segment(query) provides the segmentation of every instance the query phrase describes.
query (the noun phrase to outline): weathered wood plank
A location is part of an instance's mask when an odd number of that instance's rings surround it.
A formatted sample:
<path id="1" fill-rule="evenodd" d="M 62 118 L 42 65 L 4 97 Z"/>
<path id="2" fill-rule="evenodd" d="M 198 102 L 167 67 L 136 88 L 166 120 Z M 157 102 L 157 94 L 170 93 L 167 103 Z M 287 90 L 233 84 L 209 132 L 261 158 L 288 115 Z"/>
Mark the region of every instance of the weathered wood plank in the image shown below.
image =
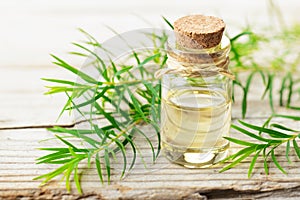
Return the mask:
<path id="1" fill-rule="evenodd" d="M 180 166 L 171 164 L 162 156 L 158 159 L 157 164 L 151 166 L 148 170 L 143 168 L 142 164 L 138 163 L 130 174 L 126 175 L 124 179 L 119 180 L 120 170 L 123 167 L 121 163 L 112 165 L 112 185 L 101 185 L 94 165 L 90 170 L 83 166 L 84 172 L 81 177 L 83 189 L 85 193 L 83 197 L 109 199 L 116 199 L 120 198 L 127 199 L 145 199 L 182 199 L 186 198 L 193 199 L 199 199 L 207 197 L 214 198 L 220 198 L 222 194 L 230 196 L 234 198 L 243 197 L 254 197 L 262 199 L 270 197 L 274 195 L 291 199 L 295 198 L 299 195 L 300 181 L 300 172 L 297 167 L 300 163 L 296 157 L 294 152 L 291 152 L 291 160 L 296 163 L 290 164 L 286 161 L 284 154 L 280 154 L 278 160 L 287 171 L 288 175 L 281 174 L 272 163 L 270 166 L 270 175 L 265 175 L 262 162 L 258 161 L 255 171 L 251 179 L 247 179 L 247 168 L 249 165 L 249 161 L 245 161 L 238 167 L 220 174 L 219 171 L 222 166 L 216 166 L 212 168 L 204 169 L 187 169 Z M 65 189 L 63 183 L 59 183 L 59 179 L 56 179 L 49 184 L 38 188 L 40 181 L 33 181 L 32 179 L 37 176 L 49 172 L 55 168 L 50 165 L 35 165 L 35 159 L 45 153 L 35 149 L 44 145 L 54 146 L 61 145 L 53 141 L 39 144 L 38 140 L 49 138 L 52 134 L 42 129 L 29 129 L 27 130 L 14 130 L 0 131 L 0 150 L 0 198 L 15 198 L 18 196 L 22 196 L 30 198 L 47 198 L 49 199 L 70 198 L 74 199 L 79 197 L 75 189 L 69 194 Z M 262 119 L 247 119 L 252 123 L 260 124 Z M 244 137 L 233 131 L 232 137 Z M 232 144 L 232 151 L 236 151 L 237 147 Z M 147 150 L 146 145 L 143 149 Z M 292 125 L 293 121 L 288 123 Z M 300 126 L 296 124 L 293 126 Z M 289 193 L 283 191 L 290 191 Z"/>
<path id="2" fill-rule="evenodd" d="M 73 186 L 71 194 L 66 191 L 63 183 L 56 179 L 45 186 L 39 187 L 40 181 L 32 181 L 34 177 L 55 169 L 52 165 L 35 165 L 35 159 L 46 153 L 37 150 L 38 147 L 60 145 L 55 141 L 47 141 L 47 143 L 37 143 L 39 141 L 53 136 L 43 129 L 23 129 L 37 126 L 44 127 L 56 124 L 68 124 L 73 123 L 73 118 L 66 115 L 57 123 L 56 118 L 65 101 L 65 95 L 43 96 L 45 82 L 40 81 L 41 77 L 58 77 L 76 79 L 68 73 L 53 66 L 48 66 L 50 62 L 49 52 L 51 51 L 68 58 L 65 52 L 71 49 L 67 44 L 72 41 L 78 41 L 81 37 L 80 33 L 75 31 L 75 27 L 83 27 L 102 41 L 112 36 L 111 32 L 100 25 L 102 23 L 108 25 L 121 32 L 137 28 L 145 27 L 145 22 L 139 17 L 131 15 L 132 12 L 153 23 L 152 27 L 163 23 L 160 17 L 162 13 L 171 21 L 186 13 L 205 13 L 218 12 L 230 26 L 229 33 L 234 36 L 234 26 L 243 24 L 247 21 L 262 25 L 268 25 L 270 20 L 266 16 L 266 12 L 257 12 L 257 6 L 266 11 L 266 3 L 259 0 L 244 2 L 233 0 L 221 2 L 195 1 L 187 1 L 177 2 L 155 0 L 146 2 L 135 0 L 121 2 L 111 1 L 104 2 L 100 1 L 88 2 L 75 1 L 70 5 L 59 0 L 55 0 L 44 4 L 37 4 L 33 1 L 24 3 L 14 0 L 0 2 L 0 21 L 3 29 L 0 33 L 0 52 L 1 56 L 0 65 L 0 128 L 21 128 L 21 130 L 12 130 L 0 131 L 0 200 L 5 199 L 207 199 L 300 199 L 300 180 L 299 161 L 292 150 L 291 155 L 292 165 L 287 162 L 282 152 L 278 152 L 279 156 L 278 160 L 287 171 L 288 175 L 281 174 L 272 163 L 270 167 L 270 175 L 266 176 L 263 171 L 262 161 L 258 161 L 256 170 L 250 180 L 246 177 L 249 160 L 244 162 L 236 168 L 219 174 L 220 166 L 208 169 L 194 170 L 184 168 L 169 163 L 164 157 L 160 157 L 155 165 L 145 169 L 140 161 L 135 165 L 134 170 L 123 179 L 119 180 L 121 165 L 115 163 L 112 173 L 112 185 L 100 185 L 94 165 L 89 171 L 84 164 L 80 167 L 85 170 L 82 176 L 82 184 L 84 191 L 84 195 L 79 195 Z M 247 121 L 261 125 L 265 119 L 271 112 L 266 100 L 259 100 L 262 90 L 262 84 L 257 82 L 255 87 L 251 88 L 251 94 L 249 98 Z M 296 22 L 299 10 L 298 0 L 288 0 L 280 4 L 289 23 Z M 240 98 L 233 108 L 233 118 L 237 119 L 241 117 L 240 106 Z M 290 111 L 276 107 L 276 112 L 300 115 L 295 111 Z M 300 129 L 300 123 L 288 122 L 289 126 Z M 72 58 L 71 62 L 80 66 L 82 60 Z M 142 152 L 149 152 L 149 147 L 141 146 Z M 236 151 L 239 147 L 233 146 L 230 151 Z M 151 159 L 150 155 L 145 154 L 146 161 Z M 243 137 L 233 132 L 232 136 Z M 279 102 L 275 98 L 275 106 Z"/>

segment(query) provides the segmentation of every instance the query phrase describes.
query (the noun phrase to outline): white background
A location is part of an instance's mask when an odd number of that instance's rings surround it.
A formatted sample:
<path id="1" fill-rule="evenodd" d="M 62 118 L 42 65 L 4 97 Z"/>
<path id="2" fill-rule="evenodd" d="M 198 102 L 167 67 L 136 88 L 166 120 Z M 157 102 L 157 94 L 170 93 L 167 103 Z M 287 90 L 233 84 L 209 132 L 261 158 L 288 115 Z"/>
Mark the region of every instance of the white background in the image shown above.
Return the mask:
<path id="1" fill-rule="evenodd" d="M 250 23 L 255 28 L 272 24 L 268 16 L 268 0 L 171 0 L 153 0 L 149 1 L 137 0 L 124 0 L 120 1 L 114 0 L 50 0 L 0 0 L 0 67 L 25 66 L 45 67 L 52 65 L 49 54 L 53 53 L 68 60 L 76 64 L 80 64 L 82 60 L 70 57 L 66 52 L 74 49 L 70 43 L 84 39 L 81 33 L 75 29 L 80 27 L 91 33 L 100 41 L 104 41 L 114 34 L 104 26 L 109 26 L 119 32 L 123 32 L 137 28 L 156 27 L 162 27 L 165 25 L 161 17 L 163 15 L 172 22 L 177 18 L 187 14 L 198 13 L 222 17 L 227 24 L 227 31 L 231 34 Z M 300 0 L 280 0 L 280 7 L 288 24 L 300 22 Z"/>

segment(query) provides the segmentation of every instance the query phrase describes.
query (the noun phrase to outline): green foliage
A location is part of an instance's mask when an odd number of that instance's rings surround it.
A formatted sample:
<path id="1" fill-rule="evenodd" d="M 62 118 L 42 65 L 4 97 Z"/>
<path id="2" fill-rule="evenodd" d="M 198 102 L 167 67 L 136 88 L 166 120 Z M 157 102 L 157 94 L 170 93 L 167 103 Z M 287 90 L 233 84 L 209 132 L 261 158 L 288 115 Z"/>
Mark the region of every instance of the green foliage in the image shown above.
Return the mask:
<path id="1" fill-rule="evenodd" d="M 160 81 L 155 79 L 154 75 L 149 70 L 148 64 L 156 64 L 156 70 L 164 66 L 166 59 L 165 52 L 160 49 L 166 41 L 166 36 L 151 35 L 151 39 L 157 44 L 157 48 L 150 52 L 134 52 L 127 57 L 134 57 L 136 61 L 136 65 L 129 65 L 112 62 L 107 62 L 87 47 L 100 47 L 102 46 L 97 41 L 85 31 L 81 30 L 87 37 L 86 47 L 80 44 L 74 43 L 74 45 L 86 53 L 71 52 L 77 56 L 91 55 L 93 60 L 92 66 L 99 74 L 100 78 L 96 79 L 82 70 L 72 66 L 65 61 L 53 55 L 54 63 L 59 66 L 78 76 L 79 81 L 76 82 L 72 81 L 48 78 L 44 78 L 43 80 L 60 85 L 48 86 L 49 90 L 46 94 L 66 93 L 69 99 L 61 112 L 72 111 L 78 113 L 89 124 L 89 128 L 84 129 L 74 128 L 70 129 L 59 127 L 47 129 L 56 134 L 55 137 L 65 146 L 60 148 L 42 148 L 39 150 L 50 151 L 50 153 L 37 159 L 37 164 L 48 164 L 61 165 L 58 168 L 46 174 L 37 177 L 34 179 L 43 179 L 43 184 L 60 175 L 65 180 L 67 189 L 70 190 L 70 183 L 72 176 L 77 189 L 81 194 L 79 164 L 87 163 L 89 169 L 93 163 L 96 167 L 100 181 L 104 183 L 105 177 L 109 184 L 111 177 L 112 162 L 116 160 L 116 154 L 119 153 L 122 159 L 117 161 L 123 163 L 121 178 L 132 169 L 136 162 L 137 154 L 142 157 L 138 145 L 135 144 L 134 137 L 138 135 L 142 136 L 151 148 L 153 158 L 152 161 L 155 162 L 160 151 L 159 117 L 160 93 Z M 157 137 L 156 140 L 157 144 L 155 147 L 153 142 L 139 126 L 148 125 L 153 127 Z M 132 154 L 132 159 L 127 159 L 127 154 L 130 150 Z M 96 119 L 100 117 L 106 123 L 98 123 Z M 76 141 L 73 143 L 69 141 Z"/>
<path id="2" fill-rule="evenodd" d="M 268 97 L 269 105 L 274 114 L 274 94 L 275 82 L 279 81 L 281 84 L 279 92 L 279 105 L 294 110 L 300 110 L 300 108 L 292 105 L 292 100 L 299 96 L 300 87 L 299 80 L 291 73 L 299 73 L 298 67 L 300 64 L 300 57 L 295 48 L 300 44 L 295 43 L 295 41 L 300 41 L 299 24 L 291 27 L 283 29 L 281 32 L 268 32 L 263 35 L 256 34 L 251 31 L 251 28 L 247 28 L 243 31 L 230 39 L 232 48 L 230 58 L 231 61 L 230 66 L 231 71 L 235 74 L 236 78 L 233 82 L 233 93 L 235 88 L 240 88 L 242 91 L 242 102 L 241 106 L 242 118 L 246 117 L 248 105 L 247 106 L 247 101 L 252 84 L 253 76 L 259 76 L 265 88 L 263 94 L 261 95 L 261 99 Z M 275 53 L 271 56 L 265 55 L 265 52 L 270 52 L 270 51 Z M 233 100 L 237 100 L 237 97 L 233 96 Z M 271 40 L 268 38 L 276 38 L 276 40 Z M 259 60 L 259 58 L 264 58 L 264 60 Z"/>
<path id="3" fill-rule="evenodd" d="M 265 171 L 268 175 L 269 171 L 268 161 L 270 157 L 275 165 L 281 172 L 286 174 L 286 172 L 281 166 L 277 160 L 275 154 L 275 150 L 280 146 L 286 143 L 286 159 L 290 162 L 289 156 L 290 148 L 290 142 L 293 142 L 293 147 L 300 160 L 300 149 L 297 143 L 296 138 L 300 136 L 299 132 L 283 126 L 279 124 L 275 124 L 269 125 L 279 130 L 275 130 L 271 128 L 267 128 L 253 125 L 242 121 L 238 121 L 245 127 L 238 126 L 233 124 L 231 127 L 241 133 L 246 135 L 251 138 L 256 140 L 258 142 L 249 142 L 234 138 L 227 137 L 226 139 L 230 141 L 239 145 L 246 146 L 240 150 L 236 153 L 230 156 L 223 160 L 223 162 L 229 161 L 231 160 L 232 162 L 223 168 L 220 172 L 223 172 L 229 169 L 234 167 L 246 159 L 253 155 L 253 157 L 249 167 L 248 173 L 248 177 L 250 178 L 256 162 L 260 155 L 263 159 L 264 163 Z M 250 131 L 246 130 L 247 127 Z"/>
<path id="4" fill-rule="evenodd" d="M 159 68 L 164 67 L 168 58 L 162 49 L 167 40 L 167 34 L 159 35 L 153 34 L 149 35 L 155 49 L 150 51 L 138 52 L 132 51 L 128 58 L 135 61 L 135 64 L 117 63 L 100 57 L 90 49 L 99 48 L 111 55 L 98 41 L 84 30 L 79 30 L 88 38 L 83 44 L 73 43 L 80 51 L 71 52 L 71 54 L 85 58 L 92 58 L 92 65 L 97 71 L 100 78 L 96 79 L 88 73 L 73 66 L 56 56 L 52 55 L 55 64 L 79 77 L 80 81 L 74 81 L 51 78 L 42 79 L 55 85 L 48 86 L 47 94 L 65 93 L 68 99 L 60 114 L 67 111 L 77 112 L 88 124 L 88 128 L 76 128 L 68 129 L 60 127 L 55 127 L 48 130 L 55 134 L 55 138 L 62 143 L 63 147 L 39 149 L 50 153 L 37 159 L 37 164 L 49 164 L 58 165 L 57 169 L 35 178 L 43 180 L 43 184 L 60 175 L 65 181 L 66 187 L 69 191 L 72 178 L 78 191 L 82 192 L 80 184 L 80 166 L 86 163 L 89 169 L 94 163 L 101 183 L 110 182 L 112 166 L 118 154 L 123 160 L 116 160 L 123 163 L 121 178 L 134 167 L 138 156 L 143 157 L 134 139 L 138 135 L 143 137 L 150 147 L 154 163 L 160 152 L 160 135 L 158 123 L 160 119 L 160 82 L 153 77 L 153 72 L 149 71 L 148 64 L 154 64 Z M 264 85 L 264 91 L 261 95 L 262 100 L 267 97 L 273 114 L 261 127 L 241 121 L 239 126 L 233 124 L 232 128 L 251 138 L 254 142 L 229 137 L 225 139 L 245 147 L 239 151 L 225 159 L 224 162 L 232 161 L 220 171 L 225 171 L 236 166 L 244 160 L 251 158 L 248 174 L 250 178 L 258 159 L 263 158 L 265 173 L 269 173 L 269 160 L 272 160 L 275 165 L 281 172 L 286 173 L 276 158 L 276 149 L 286 143 L 286 158 L 290 163 L 289 154 L 292 148 L 300 159 L 300 149 L 297 143 L 297 138 L 300 138 L 298 131 L 277 123 L 270 123 L 274 117 L 295 120 L 300 120 L 299 116 L 282 115 L 274 112 L 274 96 L 276 92 L 274 84 L 279 79 L 281 84 L 278 92 L 279 100 L 278 105 L 291 109 L 300 110 L 300 108 L 293 105 L 293 99 L 300 94 L 299 80 L 291 75 L 296 72 L 300 61 L 300 56 L 291 61 L 289 57 L 294 41 L 300 41 L 300 26 L 295 26 L 269 36 L 253 33 L 249 27 L 230 39 L 232 50 L 230 56 L 231 63 L 230 68 L 236 78 L 233 82 L 233 88 L 232 99 L 236 101 L 239 97 L 235 91 L 238 87 L 242 91 L 241 108 L 242 117 L 246 118 L 248 107 L 248 98 L 255 76 L 259 77 Z M 281 42 L 283 51 L 278 50 L 279 54 L 263 63 L 255 59 L 257 53 L 266 51 L 262 47 L 272 48 L 272 41 L 267 38 L 275 38 Z M 141 125 L 150 125 L 156 133 L 157 147 L 142 129 Z M 105 124 L 96 123 L 98 118 L 104 119 Z M 173 29 L 172 24 L 163 16 L 164 21 Z M 130 152 L 132 156 L 131 160 L 127 156 Z"/>
<path id="5" fill-rule="evenodd" d="M 297 121 L 300 121 L 300 117 L 291 115 L 285 115 L 273 113 L 265 122 L 262 126 L 258 126 L 241 121 L 238 122 L 245 127 L 243 127 L 232 124 L 231 127 L 237 131 L 257 141 L 258 142 L 248 142 L 248 139 L 244 140 L 228 137 L 225 138 L 230 141 L 239 145 L 244 146 L 244 148 L 232 155 L 223 160 L 223 162 L 232 161 L 232 163 L 224 167 L 220 172 L 223 172 L 234 167 L 243 161 L 243 160 L 248 159 L 252 156 L 252 159 L 248 171 L 248 177 L 250 178 L 258 158 L 262 157 L 264 164 L 265 173 L 268 174 L 269 172 L 269 163 L 270 158 L 275 165 L 282 173 L 286 174 L 286 171 L 282 168 L 280 164 L 277 160 L 275 154 L 275 150 L 279 147 L 285 146 L 285 157 L 290 164 L 291 162 L 289 155 L 291 148 L 291 143 L 293 144 L 292 148 L 294 149 L 297 156 L 300 160 L 300 153 L 297 141 L 300 137 L 300 131 L 285 126 L 281 124 L 275 123 L 271 123 L 273 118 L 280 118 Z"/>
<path id="6" fill-rule="evenodd" d="M 290 145 L 291 141 L 293 144 L 293 148 L 300 160 L 300 149 L 297 143 L 296 139 L 300 137 L 300 132 L 296 130 L 291 129 L 280 124 L 274 123 L 270 125 L 270 129 L 263 126 L 258 126 L 241 121 L 239 122 L 243 127 L 232 124 L 232 128 L 256 141 L 257 142 L 250 142 L 234 138 L 228 137 L 226 139 L 236 144 L 244 146 L 242 149 L 230 156 L 223 160 L 223 162 L 232 161 L 232 162 L 223 168 L 220 172 L 223 172 L 234 167 L 243 161 L 253 155 L 248 171 L 248 177 L 250 178 L 258 158 L 262 157 L 266 174 L 270 173 L 269 172 L 269 166 L 268 162 L 270 158 L 275 165 L 281 172 L 286 174 L 286 172 L 281 166 L 277 159 L 274 151 L 285 144 L 286 144 L 286 159 L 290 162 L 289 154 L 291 146 Z M 275 115 L 271 117 L 279 117 Z M 294 118 L 291 115 L 290 118 Z M 270 121 L 268 118 L 268 124 Z"/>

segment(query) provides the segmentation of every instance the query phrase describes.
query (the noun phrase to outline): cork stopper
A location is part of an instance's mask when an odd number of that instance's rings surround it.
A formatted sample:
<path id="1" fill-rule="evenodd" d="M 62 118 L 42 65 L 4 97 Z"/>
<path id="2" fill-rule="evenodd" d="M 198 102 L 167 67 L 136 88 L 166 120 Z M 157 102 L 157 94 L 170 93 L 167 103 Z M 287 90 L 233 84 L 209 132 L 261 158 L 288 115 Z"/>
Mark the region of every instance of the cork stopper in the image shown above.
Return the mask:
<path id="1" fill-rule="evenodd" d="M 183 47 L 188 48 L 196 49 L 211 48 L 217 46 L 221 41 L 224 29 L 225 29 L 225 24 L 223 20 L 219 18 L 213 16 L 195 15 L 190 15 L 181 18 L 175 21 L 174 26 L 174 30 L 176 38 L 177 44 Z"/>

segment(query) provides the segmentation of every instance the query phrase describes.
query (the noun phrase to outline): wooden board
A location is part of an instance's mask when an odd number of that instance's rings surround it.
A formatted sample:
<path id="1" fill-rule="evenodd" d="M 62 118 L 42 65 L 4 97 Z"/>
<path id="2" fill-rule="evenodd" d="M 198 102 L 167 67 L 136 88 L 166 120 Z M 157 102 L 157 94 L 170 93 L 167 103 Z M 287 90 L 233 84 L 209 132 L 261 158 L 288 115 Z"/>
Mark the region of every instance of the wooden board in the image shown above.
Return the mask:
<path id="1" fill-rule="evenodd" d="M 278 151 L 278 160 L 287 171 L 288 175 L 283 174 L 272 164 L 270 164 L 270 175 L 264 175 L 263 162 L 259 160 L 254 173 L 251 179 L 247 179 L 247 169 L 249 165 L 249 161 L 244 162 L 236 168 L 222 173 L 218 173 L 222 166 L 216 166 L 212 168 L 204 169 L 187 169 L 177 165 L 170 164 L 164 157 L 160 157 L 155 165 L 149 165 L 148 169 L 138 162 L 131 173 L 127 175 L 121 181 L 119 178 L 121 166 L 115 163 L 112 167 L 112 182 L 109 186 L 106 181 L 103 186 L 99 181 L 98 175 L 94 166 L 90 169 L 83 167 L 84 171 L 81 178 L 85 197 L 105 199 L 187 199 L 201 199 L 207 197 L 212 199 L 217 198 L 229 197 L 234 198 L 263 198 L 271 197 L 296 199 L 300 194 L 300 172 L 298 167 L 300 162 L 296 157 L 294 152 L 291 152 L 291 159 L 294 164 L 289 164 L 286 160 L 283 151 Z M 60 183 L 57 179 L 44 186 L 39 187 L 40 181 L 33 181 L 34 177 L 48 172 L 54 169 L 54 166 L 48 165 L 36 165 L 34 160 L 45 153 L 35 149 L 46 145 L 38 142 L 53 135 L 43 129 L 29 129 L 27 130 L 8 130 L 0 132 L 1 145 L 0 146 L 0 197 L 7 198 L 27 197 L 36 199 L 41 198 L 53 199 L 68 198 L 75 199 L 79 196 L 74 187 L 71 193 L 67 192 L 64 187 L 64 183 Z M 54 147 L 60 144 L 53 141 L 46 144 Z M 232 137 L 241 137 L 238 133 L 232 132 Z M 232 145 L 231 152 L 237 151 L 237 146 Z M 150 152 L 150 148 L 145 145 L 145 152 Z M 260 123 L 260 120 L 249 120 L 253 123 Z"/>
<path id="2" fill-rule="evenodd" d="M 39 78 L 69 78 L 74 81 L 75 77 L 51 64 L 50 51 L 80 66 L 85 60 L 68 56 L 66 51 L 79 50 L 67 45 L 71 42 L 82 40 L 84 36 L 76 30 L 76 26 L 83 28 L 100 40 L 104 41 L 112 36 L 112 32 L 102 25 L 107 25 L 119 32 L 123 32 L 138 28 L 153 27 L 163 27 L 162 14 L 172 22 L 180 16 L 191 13 L 216 14 L 224 19 L 228 25 L 227 31 L 232 36 L 243 27 L 253 23 L 255 28 L 271 24 L 266 2 L 259 0 L 243 2 L 235 0 L 223 1 L 166 1 L 155 0 L 146 2 L 137 0 L 121 1 L 72 1 L 72 5 L 66 1 L 56 0 L 40 3 L 33 1 L 23 2 L 16 0 L 0 1 L 0 23 L 2 28 L 0 34 L 0 52 L 1 56 L 0 65 L 0 200 L 13 199 L 105 199 L 109 200 L 120 199 L 263 199 L 300 199 L 300 162 L 292 150 L 291 155 L 292 165 L 286 161 L 283 150 L 276 152 L 279 156 L 278 160 L 289 174 L 284 175 L 271 163 L 270 168 L 270 175 L 264 175 L 263 162 L 259 160 L 251 179 L 247 179 L 247 169 L 250 163 L 249 159 L 236 168 L 222 173 L 218 173 L 222 166 L 205 169 L 188 169 L 170 163 L 161 155 L 154 166 L 149 163 L 147 170 L 139 160 L 133 170 L 121 180 L 119 178 L 121 165 L 117 163 L 113 164 L 111 184 L 101 184 L 94 165 L 89 170 L 83 164 L 80 172 L 83 172 L 81 178 L 84 195 L 79 195 L 73 184 L 71 193 L 66 191 L 64 184 L 60 182 L 58 178 L 46 185 L 40 186 L 40 181 L 33 181 L 34 177 L 49 172 L 56 168 L 51 165 L 37 165 L 35 159 L 46 153 L 36 149 L 45 146 L 55 147 L 61 143 L 51 140 L 44 143 L 38 142 L 54 136 L 44 128 L 56 125 L 73 126 L 75 122 L 73 116 L 64 115 L 57 123 L 57 117 L 66 100 L 64 95 L 43 96 L 46 84 Z M 251 88 L 246 121 L 261 125 L 271 113 L 267 100 L 259 100 L 263 90 L 261 82 L 256 82 L 255 86 Z M 279 2 L 288 25 L 298 21 L 299 4 L 298 0 L 288 0 L 283 2 Z M 233 120 L 241 119 L 241 99 L 237 99 L 233 107 Z M 278 107 L 278 99 L 274 99 L 276 112 L 300 115 L 295 111 L 291 112 Z M 289 120 L 288 125 L 296 129 L 300 129 L 300 124 Z M 150 152 L 149 147 L 141 143 L 142 152 Z M 232 130 L 232 136 L 245 138 Z M 239 147 L 232 145 L 231 152 L 237 151 Z M 145 158 L 149 160 L 150 156 L 146 154 Z M 241 90 L 236 92 L 241 96 Z M 278 92 L 278 87 L 273 90 Z M 262 9 L 258 13 L 257 8 Z"/>
<path id="3" fill-rule="evenodd" d="M 121 164 L 115 163 L 112 167 L 112 181 L 109 186 L 106 182 L 101 186 L 95 167 L 88 169 L 83 164 L 82 168 L 83 172 L 81 178 L 84 195 L 79 195 L 73 185 L 71 194 L 66 191 L 64 183 L 60 183 L 59 178 L 52 181 L 46 185 L 39 187 L 41 181 L 34 181 L 33 177 L 49 172 L 55 168 L 50 165 L 36 165 L 34 160 L 45 153 L 36 149 L 40 147 L 61 145 L 56 141 L 49 141 L 45 143 L 38 143 L 42 140 L 53 137 L 52 133 L 48 132 L 43 128 L 34 128 L 34 126 L 50 126 L 54 124 L 60 107 L 63 103 L 63 97 L 55 99 L 55 103 L 49 103 L 49 98 L 43 96 L 38 76 L 43 76 L 43 70 L 31 69 L 25 69 L 28 74 L 23 84 L 10 88 L 2 88 L 1 100 L 5 103 L 1 105 L 0 142 L 0 199 L 75 199 L 79 198 L 94 199 L 208 199 L 249 198 L 266 199 L 270 198 L 277 199 L 285 198 L 290 199 L 297 199 L 300 195 L 300 173 L 299 168 L 300 162 L 292 150 L 291 155 L 292 164 L 287 163 L 283 150 L 277 152 L 279 161 L 289 174 L 283 175 L 272 163 L 270 167 L 270 175 L 264 175 L 263 162 L 259 160 L 251 180 L 247 178 L 247 169 L 250 163 L 249 159 L 236 168 L 222 173 L 218 173 L 222 166 L 205 169 L 188 169 L 170 163 L 162 155 L 153 166 L 149 162 L 146 170 L 141 162 L 137 162 L 131 173 L 126 175 L 122 180 L 119 179 Z M 253 88 L 254 95 L 250 96 L 247 121 L 255 124 L 261 125 L 269 114 L 267 103 L 255 100 L 260 91 Z M 233 107 L 233 119 L 240 119 L 240 99 Z M 23 74 L 22 69 L 10 69 L 6 74 L 10 75 Z M 148 146 L 141 142 L 141 147 L 146 154 L 145 159 L 150 158 Z M 291 121 L 283 120 L 292 127 L 300 129 L 300 125 Z M 232 137 L 245 137 L 232 131 Z M 232 145 L 231 152 L 237 151 L 239 147 Z M 1 79 L 2 83 L 12 81 L 7 76 L 5 80 Z M 50 67 L 48 74 L 54 73 Z M 28 125 L 27 129 L 21 126 Z M 281 109 L 282 113 L 286 111 Z M 9 113 L 17 113 L 12 115 Z M 3 130 L 8 128 L 11 130 Z"/>

